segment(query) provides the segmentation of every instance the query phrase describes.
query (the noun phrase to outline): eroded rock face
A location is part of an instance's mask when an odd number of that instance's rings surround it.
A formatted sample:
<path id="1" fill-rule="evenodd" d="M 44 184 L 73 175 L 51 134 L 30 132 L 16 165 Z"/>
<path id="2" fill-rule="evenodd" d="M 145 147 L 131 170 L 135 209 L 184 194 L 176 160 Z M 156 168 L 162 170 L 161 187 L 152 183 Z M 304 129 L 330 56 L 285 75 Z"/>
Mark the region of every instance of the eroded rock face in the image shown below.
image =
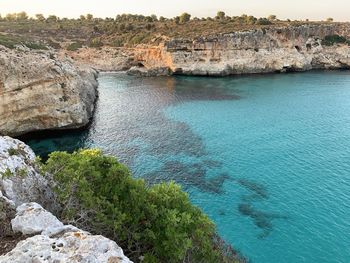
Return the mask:
<path id="1" fill-rule="evenodd" d="M 77 67 L 71 60 L 65 59 L 57 59 L 55 55 L 49 52 L 40 51 L 39 52 L 22 48 L 13 50 L 0 46 L 0 134 L 15 136 L 35 131 L 54 129 L 64 129 L 81 127 L 87 124 L 92 116 L 94 107 L 94 102 L 97 95 L 96 89 L 97 83 L 96 79 L 97 75 L 96 71 L 87 67 Z"/>
<path id="2" fill-rule="evenodd" d="M 168 68 L 173 74 L 196 75 L 208 75 L 219 76 L 236 74 L 303 71 L 314 69 L 327 69 L 350 68 L 350 47 L 346 44 L 336 44 L 332 46 L 322 46 L 322 39 L 330 35 L 341 35 L 350 40 L 350 23 L 342 24 L 306 25 L 301 26 L 256 30 L 192 39 L 176 39 L 170 40 L 157 47 L 140 47 L 135 50 L 135 61 L 144 66 L 142 70 L 144 76 L 145 69 L 152 70 L 156 68 Z"/>
<path id="3" fill-rule="evenodd" d="M 29 146 L 18 140 L 5 136 L 4 137 L 0 136 L 0 196 L 3 196 L 10 200 L 17 206 L 18 206 L 26 202 L 37 202 L 43 205 L 47 209 L 53 212 L 59 209 L 55 203 L 55 197 L 50 187 L 48 182 L 44 177 L 40 175 L 35 166 L 35 155 Z"/>
<path id="4" fill-rule="evenodd" d="M 132 263 L 129 259 L 125 257 L 122 249 L 114 242 L 102 236 L 94 235 L 71 226 L 64 226 L 57 218 L 47 211 L 42 208 L 39 204 L 33 203 L 27 203 L 18 207 L 16 216 L 12 221 L 12 227 L 15 232 L 20 232 L 23 234 L 37 234 L 18 243 L 14 249 L 5 255 L 0 257 L 0 262 L 36 262 L 40 263 L 49 262 L 85 262 L 108 263 Z"/>
<path id="5" fill-rule="evenodd" d="M 84 47 L 74 51 L 60 50 L 60 57 L 70 56 L 75 62 L 95 68 L 100 71 L 123 71 L 129 69 L 132 65 L 133 61 L 132 54 L 132 50 L 121 48 L 105 47 L 101 47 L 100 49 Z"/>

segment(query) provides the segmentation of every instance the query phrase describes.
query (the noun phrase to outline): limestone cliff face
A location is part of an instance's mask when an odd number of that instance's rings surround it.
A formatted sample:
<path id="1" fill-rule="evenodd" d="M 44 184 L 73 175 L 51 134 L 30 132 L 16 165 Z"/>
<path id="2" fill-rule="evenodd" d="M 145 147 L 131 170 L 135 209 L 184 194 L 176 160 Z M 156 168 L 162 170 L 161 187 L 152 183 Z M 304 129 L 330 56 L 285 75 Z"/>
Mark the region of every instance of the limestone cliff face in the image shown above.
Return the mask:
<path id="1" fill-rule="evenodd" d="M 193 39 L 176 39 L 170 40 L 157 47 L 140 47 L 135 50 L 134 56 L 136 61 L 144 66 L 142 72 L 149 69 L 154 70 L 158 68 L 169 68 L 172 73 L 191 75 L 224 75 L 254 73 L 283 72 L 290 71 L 303 71 L 313 69 L 327 69 L 350 68 L 350 47 L 346 44 L 337 44 L 330 46 L 322 46 L 322 41 L 326 36 L 339 35 L 350 39 L 350 23 L 338 24 L 308 25 L 247 31 Z"/>
<path id="2" fill-rule="evenodd" d="M 97 94 L 96 90 L 97 84 L 96 78 L 97 72 L 87 67 L 78 67 L 67 59 L 63 60 L 57 59 L 55 55 L 42 51 L 35 51 L 24 48 L 13 50 L 0 46 L 0 135 L 20 135 L 28 132 L 51 129 L 62 129 L 82 127 L 88 123 L 93 113 L 94 104 Z"/>

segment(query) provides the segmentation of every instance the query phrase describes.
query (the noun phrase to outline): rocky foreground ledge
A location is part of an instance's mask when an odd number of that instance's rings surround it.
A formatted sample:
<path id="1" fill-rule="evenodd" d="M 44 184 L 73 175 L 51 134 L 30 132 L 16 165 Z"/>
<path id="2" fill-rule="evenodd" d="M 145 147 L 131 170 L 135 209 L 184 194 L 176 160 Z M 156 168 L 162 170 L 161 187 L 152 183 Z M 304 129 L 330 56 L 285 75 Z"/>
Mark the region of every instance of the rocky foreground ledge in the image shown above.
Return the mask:
<path id="1" fill-rule="evenodd" d="M 15 49 L 9 49 L 0 45 L 0 135 L 18 136 L 30 132 L 55 129 L 70 129 L 83 127 L 88 123 L 92 116 L 97 95 L 97 71 L 89 67 L 83 66 L 77 66 L 71 59 L 65 58 L 58 58 L 54 52 L 49 50 L 34 50 L 20 46 Z"/>
<path id="2" fill-rule="evenodd" d="M 128 258 L 124 256 L 123 251 L 115 242 L 100 235 L 94 235 L 70 225 L 65 225 L 52 214 L 60 208 L 56 206 L 54 193 L 51 189 L 47 180 L 39 174 L 35 167 L 35 156 L 32 150 L 26 145 L 18 140 L 0 136 L 0 263 L 17 262 L 35 262 L 39 263 L 62 262 L 127 263 L 132 263 Z"/>

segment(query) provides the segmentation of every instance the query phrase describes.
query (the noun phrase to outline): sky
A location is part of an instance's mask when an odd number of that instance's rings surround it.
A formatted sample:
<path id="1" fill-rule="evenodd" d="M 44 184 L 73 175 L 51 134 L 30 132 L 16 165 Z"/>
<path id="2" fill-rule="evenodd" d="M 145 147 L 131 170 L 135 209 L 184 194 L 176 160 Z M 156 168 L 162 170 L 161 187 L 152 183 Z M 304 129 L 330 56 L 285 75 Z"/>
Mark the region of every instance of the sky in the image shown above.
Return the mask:
<path id="1" fill-rule="evenodd" d="M 41 13 L 45 15 L 54 14 L 60 17 L 77 17 L 82 14 L 90 13 L 97 17 L 114 17 L 118 14 L 126 13 L 150 15 L 155 14 L 159 16 L 173 17 L 187 11 L 194 17 L 200 17 L 215 16 L 217 11 L 221 10 L 231 16 L 244 14 L 253 15 L 257 17 L 264 17 L 273 14 L 282 19 L 299 19 L 324 20 L 329 17 L 333 18 L 337 21 L 350 21 L 350 0 L 197 0 L 123 0 L 86 0 L 82 1 L 74 0 L 0 0 L 0 14 L 3 15 L 10 13 L 24 11 L 31 15 Z"/>

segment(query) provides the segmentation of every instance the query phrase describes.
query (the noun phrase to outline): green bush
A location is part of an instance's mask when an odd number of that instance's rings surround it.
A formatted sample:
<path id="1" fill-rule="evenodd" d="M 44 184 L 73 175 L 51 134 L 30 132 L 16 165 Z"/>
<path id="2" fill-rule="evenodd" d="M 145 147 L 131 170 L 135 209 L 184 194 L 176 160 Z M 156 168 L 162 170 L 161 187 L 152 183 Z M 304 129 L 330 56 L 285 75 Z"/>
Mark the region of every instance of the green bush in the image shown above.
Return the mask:
<path id="1" fill-rule="evenodd" d="M 95 47 L 95 48 L 103 46 L 103 43 L 101 39 L 99 38 L 95 38 L 91 39 L 89 43 L 89 47 Z"/>
<path id="2" fill-rule="evenodd" d="M 327 46 L 331 46 L 338 43 L 348 43 L 347 39 L 345 37 L 337 35 L 328 35 L 322 40 L 322 44 Z"/>
<path id="3" fill-rule="evenodd" d="M 69 51 L 76 51 L 81 48 L 82 48 L 82 43 L 78 42 L 74 42 L 72 43 L 69 45 L 68 45 L 66 49 Z"/>
<path id="4" fill-rule="evenodd" d="M 56 185 L 55 190 L 62 205 L 65 209 L 59 217 L 67 223 L 71 223 L 96 234 L 102 234 L 116 241 L 124 250 L 127 256 L 136 262 L 142 257 L 144 262 L 227 262 L 238 262 L 234 251 L 229 249 L 215 233 L 215 226 L 200 209 L 192 205 L 187 194 L 181 190 L 180 186 L 174 183 L 147 186 L 143 180 L 133 178 L 127 168 L 112 157 L 105 156 L 98 150 L 83 150 L 70 154 L 63 152 L 53 152 L 43 167 L 43 171 L 52 174 Z"/>

